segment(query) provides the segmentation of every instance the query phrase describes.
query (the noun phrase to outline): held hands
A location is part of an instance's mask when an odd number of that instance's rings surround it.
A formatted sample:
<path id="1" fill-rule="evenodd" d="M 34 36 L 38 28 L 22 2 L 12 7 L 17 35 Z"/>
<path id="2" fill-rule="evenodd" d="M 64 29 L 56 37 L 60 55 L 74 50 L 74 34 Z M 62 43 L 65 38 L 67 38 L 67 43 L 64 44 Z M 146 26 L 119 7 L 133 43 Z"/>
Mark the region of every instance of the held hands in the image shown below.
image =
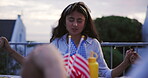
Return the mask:
<path id="1" fill-rule="evenodd" d="M 130 49 L 126 51 L 126 55 L 124 61 L 124 62 L 128 64 L 135 64 L 135 62 L 141 57 L 132 49 Z"/>
<path id="2" fill-rule="evenodd" d="M 0 52 L 5 51 L 6 51 L 10 52 L 12 50 L 8 41 L 5 37 L 0 37 Z"/>

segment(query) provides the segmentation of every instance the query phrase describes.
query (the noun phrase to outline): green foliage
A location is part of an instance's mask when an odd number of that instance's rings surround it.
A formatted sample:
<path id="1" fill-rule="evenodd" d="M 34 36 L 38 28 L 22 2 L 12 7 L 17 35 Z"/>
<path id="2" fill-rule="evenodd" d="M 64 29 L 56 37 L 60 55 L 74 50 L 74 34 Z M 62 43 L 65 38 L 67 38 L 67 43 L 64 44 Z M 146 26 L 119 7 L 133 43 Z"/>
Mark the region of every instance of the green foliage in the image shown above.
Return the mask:
<path id="1" fill-rule="evenodd" d="M 112 48 L 112 51 L 113 55 L 112 53 L 113 59 L 112 57 L 113 64 L 113 68 L 120 64 L 122 61 L 123 57 L 120 51 L 117 49 Z M 111 60 L 110 62 L 111 58 L 111 47 L 102 47 L 103 52 L 104 56 L 105 59 L 107 64 L 109 67 L 110 69 L 111 67 Z"/>
<path id="2" fill-rule="evenodd" d="M 16 70 L 19 71 L 21 66 L 11 57 L 9 56 L 7 52 L 1 52 L 0 55 L 0 74 L 5 75 L 16 75 Z"/>
<path id="3" fill-rule="evenodd" d="M 6 63 L 7 59 L 4 58 L 8 55 L 6 53 L 2 52 L 0 54 L 0 74 L 5 74 L 7 70 L 3 68 L 6 68 Z"/>
<path id="4" fill-rule="evenodd" d="M 141 36 L 142 24 L 135 19 L 130 19 L 126 17 L 116 16 L 108 16 L 106 17 L 98 18 L 94 20 L 95 25 L 97 30 L 99 33 L 101 40 L 105 42 L 136 42 L 141 41 Z"/>

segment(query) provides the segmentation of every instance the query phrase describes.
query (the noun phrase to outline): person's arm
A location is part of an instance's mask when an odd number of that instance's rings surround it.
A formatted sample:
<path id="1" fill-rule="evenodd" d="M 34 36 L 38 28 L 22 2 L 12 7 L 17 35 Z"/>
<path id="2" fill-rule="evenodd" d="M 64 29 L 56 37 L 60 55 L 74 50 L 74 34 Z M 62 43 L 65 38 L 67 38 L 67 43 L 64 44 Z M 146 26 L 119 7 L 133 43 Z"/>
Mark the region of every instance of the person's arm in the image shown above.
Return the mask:
<path id="1" fill-rule="evenodd" d="M 123 72 L 130 64 L 125 62 L 122 62 L 122 63 L 112 70 L 111 74 L 112 78 L 120 76 Z"/>
<path id="2" fill-rule="evenodd" d="M 5 37 L 0 37 L 0 46 L 1 50 L 0 51 L 5 51 L 9 53 L 9 55 L 13 57 L 18 63 L 23 64 L 23 63 L 25 59 L 24 57 L 10 47 L 10 45 L 8 41 Z"/>
<path id="3" fill-rule="evenodd" d="M 139 57 L 137 53 L 136 53 L 132 50 L 127 50 L 125 58 L 123 62 L 115 68 L 113 69 L 111 73 L 112 77 L 112 78 L 120 76 L 123 72 L 128 66 L 136 61 Z M 135 58 L 133 59 L 130 58 Z"/>
<path id="4" fill-rule="evenodd" d="M 11 56 L 20 64 L 22 65 L 25 59 L 25 57 L 24 57 L 14 50 L 13 49 L 9 51 L 10 53 L 9 52 L 10 56 Z"/>

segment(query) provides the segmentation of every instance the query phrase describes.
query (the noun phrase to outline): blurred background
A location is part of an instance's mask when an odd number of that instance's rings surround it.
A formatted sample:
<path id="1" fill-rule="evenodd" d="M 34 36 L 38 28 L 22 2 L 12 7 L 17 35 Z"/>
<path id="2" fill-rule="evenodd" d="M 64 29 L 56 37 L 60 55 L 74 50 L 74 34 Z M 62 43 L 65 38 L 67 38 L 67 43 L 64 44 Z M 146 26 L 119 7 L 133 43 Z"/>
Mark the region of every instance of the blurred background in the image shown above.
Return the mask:
<path id="1" fill-rule="evenodd" d="M 26 29 L 26 37 L 27 41 L 45 42 L 49 42 L 49 40 L 51 36 L 51 32 L 52 28 L 56 26 L 61 13 L 65 7 L 71 3 L 76 2 L 76 0 L 57 0 L 59 1 L 53 0 L 0 0 L 0 19 L 17 19 L 17 14 L 21 15 L 21 18 Z M 127 17 L 129 18 L 138 20 L 139 22 L 143 24 L 146 15 L 146 11 L 148 3 L 148 0 L 92 0 L 80 0 L 82 1 L 88 6 L 91 11 L 91 14 L 93 19 L 100 18 L 106 16 L 111 16 L 111 15 Z"/>

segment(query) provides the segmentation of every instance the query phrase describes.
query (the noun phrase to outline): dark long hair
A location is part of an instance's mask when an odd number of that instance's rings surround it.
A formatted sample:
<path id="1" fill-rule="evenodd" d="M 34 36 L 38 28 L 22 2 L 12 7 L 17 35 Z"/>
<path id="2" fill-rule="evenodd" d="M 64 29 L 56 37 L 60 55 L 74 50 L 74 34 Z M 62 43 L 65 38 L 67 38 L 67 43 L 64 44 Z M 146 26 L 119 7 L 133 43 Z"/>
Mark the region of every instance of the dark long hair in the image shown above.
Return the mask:
<path id="1" fill-rule="evenodd" d="M 99 37 L 95 29 L 95 27 L 92 19 L 89 12 L 91 11 L 87 8 L 87 6 L 82 2 L 78 2 L 71 4 L 66 7 L 63 11 L 61 15 L 61 18 L 59 19 L 57 27 L 54 28 L 52 32 L 52 36 L 50 40 L 51 43 L 54 39 L 59 38 L 66 34 L 67 33 L 68 33 L 67 29 L 66 28 L 66 22 L 65 24 L 66 20 L 66 16 L 70 14 L 74 11 L 77 11 L 83 14 L 84 15 L 86 20 L 85 21 L 85 27 L 81 34 L 87 35 L 88 36 L 92 38 L 95 38 L 99 40 Z"/>

